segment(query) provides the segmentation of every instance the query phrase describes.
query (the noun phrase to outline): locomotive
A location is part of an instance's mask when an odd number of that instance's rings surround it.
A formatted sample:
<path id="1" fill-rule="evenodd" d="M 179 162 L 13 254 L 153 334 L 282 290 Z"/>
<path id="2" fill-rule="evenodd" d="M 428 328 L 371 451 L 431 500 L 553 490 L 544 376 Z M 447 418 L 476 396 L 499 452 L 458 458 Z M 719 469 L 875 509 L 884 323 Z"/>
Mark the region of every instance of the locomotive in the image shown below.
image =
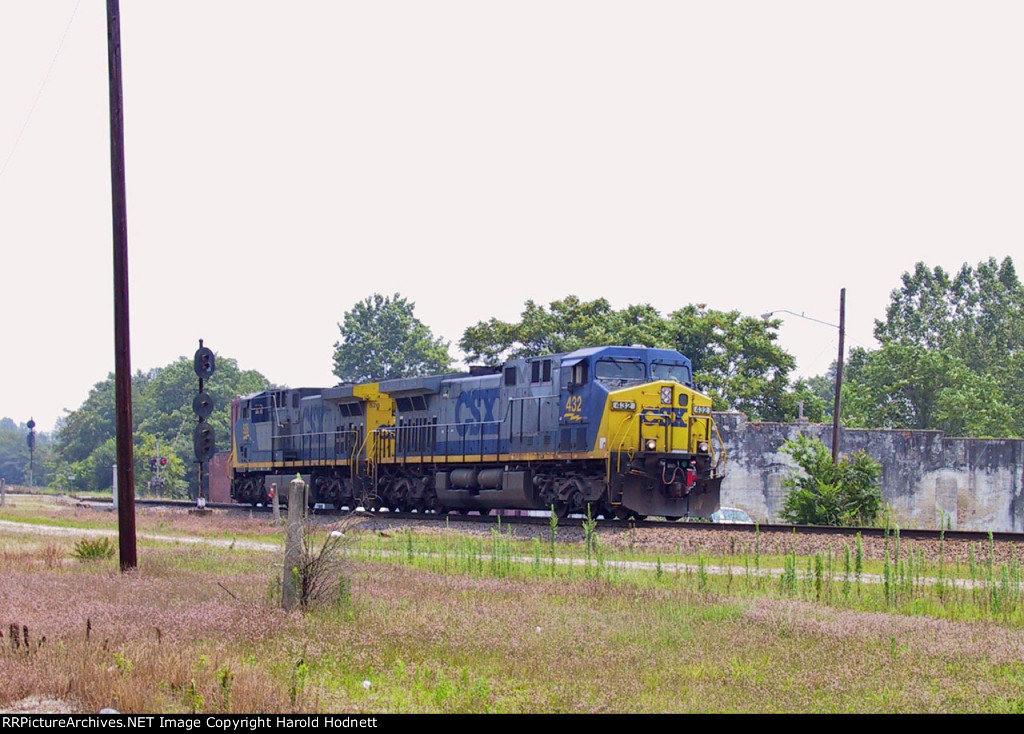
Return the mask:
<path id="1" fill-rule="evenodd" d="M 718 509 L 727 456 L 713 419 L 711 398 L 694 389 L 691 361 L 677 351 L 634 346 L 602 346 L 565 353 L 509 360 L 499 367 L 471 367 L 469 373 L 404 378 L 323 388 L 274 389 L 234 399 L 231 410 L 232 500 L 243 503 L 266 503 L 273 484 L 283 488 L 296 473 L 309 476 L 311 505 L 427 512 L 514 510 L 551 510 L 559 516 L 590 511 L 594 517 L 707 517 Z"/>

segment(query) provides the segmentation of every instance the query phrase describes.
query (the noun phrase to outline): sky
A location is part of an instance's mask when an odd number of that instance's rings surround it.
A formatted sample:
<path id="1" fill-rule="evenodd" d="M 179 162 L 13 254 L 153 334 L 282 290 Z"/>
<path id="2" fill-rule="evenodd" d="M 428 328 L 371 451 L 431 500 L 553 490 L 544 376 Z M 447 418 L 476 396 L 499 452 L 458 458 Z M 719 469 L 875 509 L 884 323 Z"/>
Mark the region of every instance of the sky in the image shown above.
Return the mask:
<path id="1" fill-rule="evenodd" d="M 993 257 L 1024 265 L 1024 8 L 1020 1 L 657 1 L 316 0 L 121 0 L 132 370 L 149 370 L 193 354 L 199 342 L 282 385 L 331 386 L 332 352 L 344 312 L 372 293 L 399 294 L 416 303 L 415 315 L 454 347 L 466 326 L 494 317 L 515 321 L 527 301 L 606 297 L 615 308 L 648 302 L 665 314 L 692 302 L 745 315 L 780 312 L 779 343 L 797 358 L 797 375 L 823 374 L 837 355 L 838 330 L 809 319 L 838 324 L 840 289 L 846 288 L 847 347 L 874 347 L 873 330 L 902 274 L 920 261 L 952 270 Z M 106 4 L 98 0 L 0 0 L 0 414 L 48 431 L 114 369 Z"/>

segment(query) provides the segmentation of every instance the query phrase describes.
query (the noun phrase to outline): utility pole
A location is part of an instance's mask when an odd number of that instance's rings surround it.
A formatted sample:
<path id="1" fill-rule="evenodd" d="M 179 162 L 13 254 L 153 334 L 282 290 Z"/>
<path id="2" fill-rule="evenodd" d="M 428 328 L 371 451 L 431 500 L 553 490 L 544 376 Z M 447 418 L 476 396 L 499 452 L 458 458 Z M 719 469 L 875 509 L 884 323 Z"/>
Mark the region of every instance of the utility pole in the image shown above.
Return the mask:
<path id="1" fill-rule="evenodd" d="M 118 513 L 120 569 L 123 573 L 137 568 L 137 556 L 134 499 L 134 469 L 132 423 L 130 345 L 126 206 L 119 0 L 106 0 L 107 16 L 110 130 L 114 279 L 115 355 L 116 428 Z"/>
<path id="2" fill-rule="evenodd" d="M 840 298 L 839 341 L 833 422 L 832 455 L 834 465 L 838 465 L 839 457 L 841 398 L 842 381 L 844 358 L 845 314 L 845 288 L 842 288 Z"/>

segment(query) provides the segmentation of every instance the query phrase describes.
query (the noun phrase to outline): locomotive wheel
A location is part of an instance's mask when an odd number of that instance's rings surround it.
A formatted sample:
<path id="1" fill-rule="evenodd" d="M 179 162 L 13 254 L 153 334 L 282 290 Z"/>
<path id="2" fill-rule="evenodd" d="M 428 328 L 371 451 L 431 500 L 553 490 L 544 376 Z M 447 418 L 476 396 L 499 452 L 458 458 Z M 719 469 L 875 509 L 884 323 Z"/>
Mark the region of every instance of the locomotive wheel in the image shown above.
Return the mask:
<path id="1" fill-rule="evenodd" d="M 569 514 L 569 504 L 562 500 L 557 500 L 552 504 L 554 513 L 559 520 L 564 520 Z"/>
<path id="2" fill-rule="evenodd" d="M 671 516 L 668 515 L 664 516 L 666 521 L 671 522 L 678 522 L 681 518 L 681 516 Z"/>

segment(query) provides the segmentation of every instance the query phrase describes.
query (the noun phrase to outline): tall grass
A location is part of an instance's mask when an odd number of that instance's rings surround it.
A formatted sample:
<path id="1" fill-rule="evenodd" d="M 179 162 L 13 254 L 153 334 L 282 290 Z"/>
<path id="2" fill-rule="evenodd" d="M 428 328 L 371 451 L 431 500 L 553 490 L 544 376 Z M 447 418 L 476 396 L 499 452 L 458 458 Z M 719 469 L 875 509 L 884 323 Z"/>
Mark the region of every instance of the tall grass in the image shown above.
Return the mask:
<path id="1" fill-rule="evenodd" d="M 838 562 L 832 549 L 801 556 L 794 539 L 787 554 L 779 558 L 763 557 L 756 533 L 751 554 L 745 551 L 742 557 L 710 555 L 698 546 L 694 554 L 658 552 L 649 562 L 628 553 L 608 558 L 589 518 L 584 520 L 582 543 L 557 542 L 557 519 L 552 521 L 547 537 L 547 553 L 543 554 L 540 536 L 524 542 L 516 539 L 510 529 L 499 524 L 489 539 L 452 532 L 440 535 L 403 532 L 394 537 L 375 536 L 356 543 L 351 551 L 358 557 L 448 574 L 465 574 L 479 578 L 573 580 L 579 576 L 617 586 L 675 585 L 702 594 L 725 594 L 741 598 L 769 597 L 821 603 L 861 611 L 885 611 L 950 619 L 988 619 L 1010 624 L 1024 624 L 1024 567 L 1019 559 L 996 563 L 994 545 L 990 543 L 983 562 L 973 547 L 965 575 L 949 568 L 941 548 L 937 561 L 929 561 L 915 546 L 902 540 L 897 527 L 887 536 L 882 560 L 869 572 L 861 535 L 842 547 Z"/>
<path id="2" fill-rule="evenodd" d="M 75 702 L 76 711 L 97 711 L 108 704 L 127 712 L 436 712 L 1013 711 L 1024 710 L 1024 631 L 1021 615 L 1019 558 L 997 561 L 991 543 L 976 548 L 974 563 L 952 568 L 943 553 L 930 563 L 911 542 L 890 539 L 890 589 L 880 582 L 886 563 L 864 561 L 863 578 L 856 577 L 856 544 L 802 555 L 792 543 L 783 555 L 765 555 L 756 540 L 740 557 L 698 546 L 692 551 L 661 548 L 650 554 L 609 553 L 606 546 L 561 538 L 550 551 L 546 531 L 522 542 L 503 524 L 488 533 L 353 532 L 347 558 L 351 584 L 347 601 L 288 616 L 264 592 L 280 570 L 270 555 L 232 550 L 142 543 L 139 574 L 121 577 L 109 563 L 48 563 L 44 544 L 8 557 L 0 588 L 0 708 L 30 695 L 53 695 Z M 925 616 L 984 621 L 981 625 L 939 621 Z"/>

